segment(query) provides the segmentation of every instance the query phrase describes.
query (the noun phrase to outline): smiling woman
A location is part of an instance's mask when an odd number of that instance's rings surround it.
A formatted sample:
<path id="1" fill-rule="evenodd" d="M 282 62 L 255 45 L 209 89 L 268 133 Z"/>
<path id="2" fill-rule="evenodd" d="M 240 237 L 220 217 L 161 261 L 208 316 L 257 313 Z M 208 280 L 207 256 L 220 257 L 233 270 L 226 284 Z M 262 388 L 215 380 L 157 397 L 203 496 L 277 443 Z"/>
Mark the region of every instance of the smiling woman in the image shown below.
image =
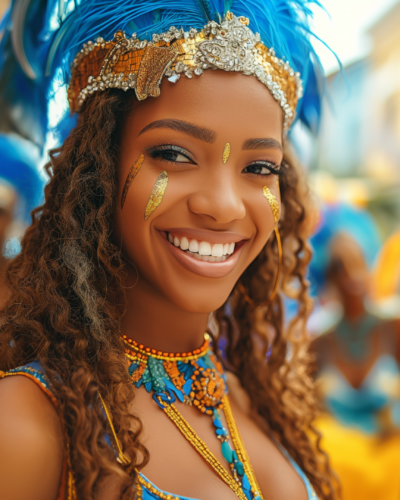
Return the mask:
<path id="1" fill-rule="evenodd" d="M 307 239 L 309 210 L 306 185 L 290 150 L 287 132 L 297 111 L 306 123 L 309 88 L 304 81 L 306 98 L 298 105 L 303 88 L 298 71 L 313 75 L 306 17 L 309 2 L 254 1 L 250 10 L 246 2 L 161 2 L 84 0 L 75 8 L 63 10 L 62 3 L 48 1 L 46 15 L 32 3 L 27 13 L 44 24 L 37 44 L 52 39 L 46 67 L 50 72 L 65 64 L 85 31 L 105 36 L 87 43 L 73 60 L 68 96 L 71 110 L 78 113 L 77 124 L 59 148 L 51 152 L 44 204 L 33 213 L 33 222 L 22 242 L 22 253 L 7 267 L 10 293 L 0 339 L 0 399 L 0 498 L 37 500 L 192 499 L 210 500 L 239 498 L 243 500 L 335 498 L 329 467 L 311 425 L 316 409 L 307 369 L 305 321 L 310 310 L 305 274 L 310 255 Z M 284 328 L 282 297 L 286 295 L 298 300 L 298 316 Z M 50 12 L 57 13 L 61 28 L 51 37 L 44 37 Z M 19 44 L 14 44 L 15 59 L 24 70 L 30 61 Z M 5 109 L 13 120 L 12 99 Z M 13 41 L 18 40 L 18 23 L 14 24 Z M 138 31 L 130 37 L 117 29 Z M 172 20 L 183 29 L 171 28 Z M 261 29 L 261 38 L 251 27 Z M 118 31 L 110 41 L 109 31 Z"/>

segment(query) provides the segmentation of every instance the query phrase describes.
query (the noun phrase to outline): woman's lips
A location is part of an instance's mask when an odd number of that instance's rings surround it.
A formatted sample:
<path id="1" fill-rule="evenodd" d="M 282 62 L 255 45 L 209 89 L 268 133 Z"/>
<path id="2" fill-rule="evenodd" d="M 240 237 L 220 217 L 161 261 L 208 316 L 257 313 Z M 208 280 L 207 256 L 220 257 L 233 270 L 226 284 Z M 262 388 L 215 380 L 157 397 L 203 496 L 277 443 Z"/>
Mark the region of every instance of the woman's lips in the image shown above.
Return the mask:
<path id="1" fill-rule="evenodd" d="M 169 242 L 167 238 L 167 233 L 164 231 L 159 231 L 165 244 L 166 244 L 169 250 L 180 263 L 188 270 L 202 276 L 209 277 L 218 278 L 227 276 L 233 269 L 236 265 L 239 259 L 245 241 L 241 240 L 235 244 L 235 249 L 232 254 L 227 256 L 225 261 L 219 262 L 208 262 L 199 260 L 188 251 L 184 251 L 179 247 L 177 247 Z"/>

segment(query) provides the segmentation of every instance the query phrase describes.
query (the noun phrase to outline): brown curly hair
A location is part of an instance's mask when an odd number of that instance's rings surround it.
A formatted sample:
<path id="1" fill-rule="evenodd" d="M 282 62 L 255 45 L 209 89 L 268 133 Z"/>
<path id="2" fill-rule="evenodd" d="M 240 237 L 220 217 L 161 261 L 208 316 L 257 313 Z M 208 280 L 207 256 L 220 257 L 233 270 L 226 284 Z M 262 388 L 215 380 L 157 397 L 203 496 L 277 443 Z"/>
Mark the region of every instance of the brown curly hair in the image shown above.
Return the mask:
<path id="1" fill-rule="evenodd" d="M 84 500 L 93 500 L 102 478 L 112 474 L 119 475 L 123 490 L 121 498 L 132 498 L 136 473 L 149 459 L 149 454 L 140 441 L 142 422 L 127 409 L 134 397 L 134 388 L 127 371 L 120 333 L 120 322 L 124 312 L 124 266 L 119 249 L 112 242 L 112 216 L 116 209 L 117 177 L 121 125 L 135 100 L 119 90 L 109 90 L 95 95 L 85 103 L 76 127 L 61 147 L 50 152 L 50 161 L 46 167 L 50 180 L 45 189 L 45 202 L 32 212 L 32 222 L 23 239 L 21 253 L 9 264 L 7 274 L 10 292 L 0 336 L 0 369 L 6 371 L 36 359 L 42 363 L 53 386 L 70 446 L 70 457 L 78 498 Z M 305 275 L 311 252 L 306 241 L 309 232 L 306 186 L 286 144 L 284 160 L 286 174 L 281 177 L 283 213 L 280 224 L 284 252 L 282 292 L 298 301 L 298 315 L 284 328 L 283 305 L 279 294 L 267 309 L 255 309 L 249 306 L 235 287 L 227 302 L 215 315 L 219 328 L 219 335 L 227 340 L 224 362 L 238 377 L 250 397 L 254 410 L 305 472 L 321 499 L 332 500 L 334 496 L 327 459 L 319 449 L 317 433 L 312 429 L 315 407 L 312 384 L 309 376 L 305 322 L 311 307 Z M 241 277 L 253 300 L 264 300 L 268 295 L 277 265 L 276 245 L 272 237 L 261 253 Z M 99 390 L 111 409 L 115 429 L 125 452 L 131 459 L 133 468 L 120 466 L 105 440 L 107 426 L 97 396 Z"/>

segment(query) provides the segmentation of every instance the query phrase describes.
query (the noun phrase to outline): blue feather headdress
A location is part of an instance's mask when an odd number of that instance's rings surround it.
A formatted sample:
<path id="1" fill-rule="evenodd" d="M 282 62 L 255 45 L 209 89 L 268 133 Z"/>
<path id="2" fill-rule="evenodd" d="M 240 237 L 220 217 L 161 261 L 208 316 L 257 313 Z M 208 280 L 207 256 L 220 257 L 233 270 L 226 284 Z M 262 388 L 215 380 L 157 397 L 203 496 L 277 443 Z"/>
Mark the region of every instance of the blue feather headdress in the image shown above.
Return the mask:
<path id="1" fill-rule="evenodd" d="M 294 70 L 300 73 L 305 92 L 297 107 L 297 117 L 315 132 L 318 126 L 320 111 L 321 67 L 310 40 L 312 35 L 308 21 L 312 14 L 311 9 L 313 4 L 319 5 L 318 0 L 113 0 L 12 0 L 11 5 L 0 26 L 0 105 L 3 111 L 3 120 L 10 129 L 43 146 L 50 126 L 61 125 L 60 129 L 68 131 L 73 122 L 71 116 L 55 119 L 48 107 L 59 83 L 66 84 L 70 77 L 70 69 L 73 58 L 87 40 L 100 36 L 107 40 L 113 37 L 115 31 L 122 30 L 129 35 L 136 33 L 141 39 L 150 39 L 152 34 L 167 31 L 172 25 L 187 30 L 191 28 L 201 29 L 210 20 L 221 21 L 227 11 L 249 18 L 252 31 L 260 33 L 262 42 L 268 47 L 273 47 L 278 57 L 287 61 Z"/>

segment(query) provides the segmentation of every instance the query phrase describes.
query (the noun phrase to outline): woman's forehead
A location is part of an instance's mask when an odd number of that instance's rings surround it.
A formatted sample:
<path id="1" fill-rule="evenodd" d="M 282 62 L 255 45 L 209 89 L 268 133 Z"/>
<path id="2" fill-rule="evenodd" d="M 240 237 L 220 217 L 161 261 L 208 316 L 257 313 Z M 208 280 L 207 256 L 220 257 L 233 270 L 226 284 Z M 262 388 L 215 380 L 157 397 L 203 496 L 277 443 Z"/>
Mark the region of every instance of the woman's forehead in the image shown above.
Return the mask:
<path id="1" fill-rule="evenodd" d="M 246 138 L 255 137 L 272 137 L 281 143 L 283 124 L 283 114 L 279 105 L 264 86 L 253 77 L 240 74 L 216 71 L 204 73 L 201 78 L 187 79 L 182 79 L 176 83 L 171 83 L 166 80 L 162 81 L 161 95 L 155 99 L 151 98 L 136 104 L 132 113 L 128 120 L 138 130 L 137 134 L 153 122 L 163 120 L 176 120 L 195 124 L 209 134 L 217 137 L 225 132 Z"/>

